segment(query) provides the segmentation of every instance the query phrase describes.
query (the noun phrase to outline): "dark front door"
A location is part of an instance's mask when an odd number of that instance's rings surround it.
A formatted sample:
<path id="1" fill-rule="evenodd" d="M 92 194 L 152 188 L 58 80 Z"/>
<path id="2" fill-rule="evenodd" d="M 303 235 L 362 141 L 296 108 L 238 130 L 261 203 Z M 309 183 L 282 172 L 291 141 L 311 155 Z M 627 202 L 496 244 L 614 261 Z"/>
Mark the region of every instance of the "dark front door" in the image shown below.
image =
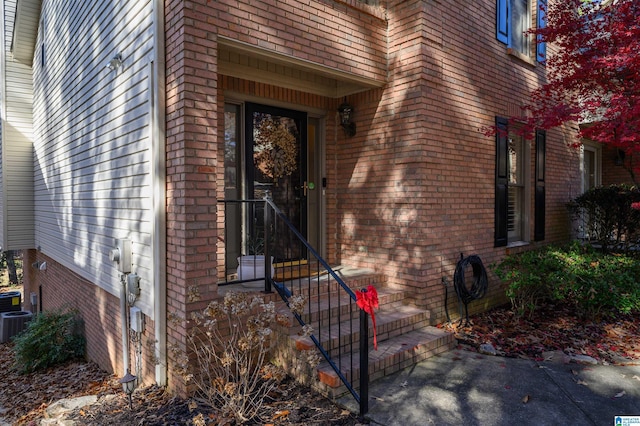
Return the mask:
<path id="1" fill-rule="evenodd" d="M 274 202 L 289 220 L 306 239 L 307 232 L 307 114 L 303 112 L 250 103 L 245 103 L 246 167 L 246 181 L 247 197 L 251 199 L 262 199 L 267 191 L 270 191 Z M 280 228 L 272 243 L 273 252 L 276 262 L 305 258 L 304 252 L 291 234 Z M 256 211 L 247 229 L 252 235 L 260 234 L 263 220 L 261 213 Z"/>

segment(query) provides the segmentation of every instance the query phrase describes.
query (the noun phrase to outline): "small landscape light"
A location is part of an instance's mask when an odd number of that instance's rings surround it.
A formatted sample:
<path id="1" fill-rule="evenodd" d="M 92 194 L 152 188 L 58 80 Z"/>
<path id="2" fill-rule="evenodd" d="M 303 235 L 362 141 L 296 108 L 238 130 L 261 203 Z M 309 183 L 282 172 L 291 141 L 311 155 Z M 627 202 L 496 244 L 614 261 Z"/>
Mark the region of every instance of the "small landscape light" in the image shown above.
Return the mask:
<path id="1" fill-rule="evenodd" d="M 129 400 L 130 409 L 132 409 L 132 394 L 136 387 L 136 383 L 137 377 L 133 375 L 127 370 L 125 376 L 118 381 L 122 384 L 124 393 L 128 396 Z"/>

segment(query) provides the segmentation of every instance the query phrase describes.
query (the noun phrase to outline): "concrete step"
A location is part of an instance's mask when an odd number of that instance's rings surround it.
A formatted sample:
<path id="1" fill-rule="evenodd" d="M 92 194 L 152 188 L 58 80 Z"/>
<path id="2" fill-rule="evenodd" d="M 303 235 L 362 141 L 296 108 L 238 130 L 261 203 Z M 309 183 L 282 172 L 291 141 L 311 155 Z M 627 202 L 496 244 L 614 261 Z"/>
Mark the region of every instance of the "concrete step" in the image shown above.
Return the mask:
<path id="1" fill-rule="evenodd" d="M 375 312 L 377 335 L 378 341 L 383 341 L 391 338 L 429 325 L 429 312 L 412 306 L 401 305 L 392 307 L 384 306 Z M 336 356 L 344 350 L 359 350 L 360 332 L 360 321 L 359 316 L 357 318 L 347 319 L 343 321 L 321 329 L 319 333 L 313 334 L 331 356 Z M 300 327 L 293 327 L 290 333 L 291 338 L 297 350 L 310 350 L 316 346 L 310 338 L 299 334 Z M 373 324 L 369 318 L 369 345 L 373 346 Z"/>
<path id="2" fill-rule="evenodd" d="M 281 286 L 283 285 L 291 295 L 302 295 L 308 298 L 312 298 L 318 296 L 323 296 L 329 293 L 343 293 L 345 292 L 334 276 L 340 278 L 353 292 L 357 289 L 365 288 L 369 285 L 373 285 L 377 288 L 382 288 L 386 281 L 385 277 L 370 270 L 353 268 L 342 266 L 338 266 L 333 269 L 335 276 L 328 273 L 324 268 L 312 270 L 309 276 L 290 277 L 286 276 L 297 272 L 276 274 L 276 283 Z"/>
<path id="3" fill-rule="evenodd" d="M 453 335 L 435 327 L 429 326 L 400 335 L 390 339 L 378 342 L 378 350 L 370 349 L 369 358 L 369 378 L 370 382 L 408 367 L 435 355 L 452 349 L 455 345 L 455 340 Z M 313 387 L 330 398 L 335 398 L 347 392 L 347 388 L 342 383 L 339 376 L 326 361 L 317 366 L 318 380 Z M 345 355 L 334 360 L 335 364 L 355 389 L 359 388 L 360 366 L 360 358 L 359 353 Z"/>
<path id="4" fill-rule="evenodd" d="M 429 325 L 429 312 L 408 304 L 404 292 L 385 287 L 385 278 L 371 272 L 350 268 L 341 268 L 337 273 L 353 291 L 372 284 L 377 289 L 380 308 L 375 311 L 377 327 L 378 351 L 373 350 L 373 326 L 369 318 L 369 380 L 373 381 L 437 354 L 451 349 L 455 343 L 453 335 Z M 359 386 L 360 368 L 359 342 L 360 338 L 359 307 L 331 276 L 319 275 L 291 279 L 279 284 L 291 295 L 303 295 L 305 299 L 304 310 L 300 317 L 313 329 L 313 334 L 330 356 L 333 362 L 355 389 Z M 276 308 L 278 312 L 288 316 L 291 320 L 289 324 L 277 326 L 275 356 L 282 367 L 300 382 L 312 387 L 330 398 L 336 398 L 349 391 L 326 360 L 313 369 L 307 361 L 308 354 L 319 354 L 311 338 L 301 335 L 302 328 L 293 317 L 284 303 L 280 301 Z"/>

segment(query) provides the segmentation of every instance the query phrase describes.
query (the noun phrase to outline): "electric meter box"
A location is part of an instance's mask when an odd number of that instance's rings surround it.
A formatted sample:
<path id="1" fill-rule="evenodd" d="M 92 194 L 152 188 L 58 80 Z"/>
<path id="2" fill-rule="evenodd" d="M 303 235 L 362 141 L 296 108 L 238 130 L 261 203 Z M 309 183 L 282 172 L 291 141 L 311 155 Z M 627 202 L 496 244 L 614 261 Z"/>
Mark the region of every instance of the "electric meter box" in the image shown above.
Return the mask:
<path id="1" fill-rule="evenodd" d="M 138 308 L 134 306 L 130 308 L 130 326 L 131 330 L 137 333 L 142 333 L 144 328 L 142 311 Z"/>
<path id="2" fill-rule="evenodd" d="M 118 271 L 124 274 L 127 274 L 131 272 L 132 259 L 131 255 L 132 253 L 132 249 L 131 240 L 127 239 L 118 239 L 115 243 L 115 248 L 111 250 L 109 255 L 111 260 L 114 262 L 116 262 Z"/>

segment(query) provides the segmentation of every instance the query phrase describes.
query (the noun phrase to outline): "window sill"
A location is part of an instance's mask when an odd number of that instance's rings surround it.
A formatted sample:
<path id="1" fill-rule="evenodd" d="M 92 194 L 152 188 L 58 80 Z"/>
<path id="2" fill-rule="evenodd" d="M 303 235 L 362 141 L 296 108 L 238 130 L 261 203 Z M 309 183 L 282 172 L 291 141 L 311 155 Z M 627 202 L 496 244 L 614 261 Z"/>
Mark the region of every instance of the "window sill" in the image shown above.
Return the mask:
<path id="1" fill-rule="evenodd" d="M 506 247 L 509 248 L 515 248 L 529 245 L 529 242 L 523 241 L 516 241 L 508 243 Z"/>
<path id="2" fill-rule="evenodd" d="M 536 64 L 536 63 L 534 59 L 512 48 L 507 48 L 507 54 L 535 68 Z"/>

